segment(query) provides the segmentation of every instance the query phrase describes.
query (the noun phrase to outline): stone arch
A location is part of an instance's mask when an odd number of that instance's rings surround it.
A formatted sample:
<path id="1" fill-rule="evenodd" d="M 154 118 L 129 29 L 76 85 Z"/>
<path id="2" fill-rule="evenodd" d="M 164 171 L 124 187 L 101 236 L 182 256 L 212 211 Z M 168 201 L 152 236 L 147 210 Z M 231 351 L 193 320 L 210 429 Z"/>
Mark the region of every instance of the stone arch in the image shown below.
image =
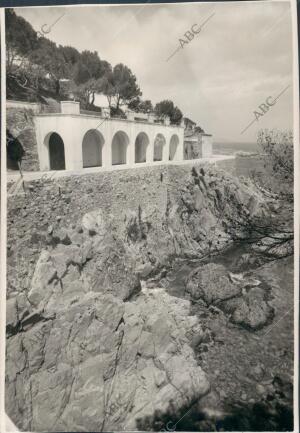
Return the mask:
<path id="1" fill-rule="evenodd" d="M 149 143 L 149 139 L 147 134 L 143 132 L 140 132 L 137 136 L 135 142 L 135 163 L 139 163 L 146 162 L 147 158 L 147 150 Z"/>
<path id="2" fill-rule="evenodd" d="M 156 161 L 162 161 L 163 159 L 163 151 L 164 147 L 166 144 L 166 140 L 164 136 L 160 133 L 158 133 L 155 138 L 154 143 L 154 153 L 153 160 Z"/>
<path id="3" fill-rule="evenodd" d="M 49 169 L 52 170 L 65 170 L 65 154 L 64 143 L 61 137 L 58 133 L 54 132 L 50 132 L 45 138 L 45 145 L 47 146 L 49 157 Z"/>
<path id="4" fill-rule="evenodd" d="M 82 156 L 83 168 L 101 166 L 102 164 L 102 148 L 104 144 L 104 139 L 102 135 L 98 130 L 94 129 L 89 129 L 85 134 L 82 141 Z"/>
<path id="5" fill-rule="evenodd" d="M 169 153 L 169 160 L 174 160 L 178 159 L 178 155 L 179 139 L 178 135 L 174 134 L 173 134 L 170 140 Z"/>
<path id="6" fill-rule="evenodd" d="M 116 165 L 125 164 L 127 163 L 127 150 L 129 143 L 129 139 L 127 134 L 123 131 L 119 131 L 115 133 L 115 134 L 112 141 L 112 165 Z"/>

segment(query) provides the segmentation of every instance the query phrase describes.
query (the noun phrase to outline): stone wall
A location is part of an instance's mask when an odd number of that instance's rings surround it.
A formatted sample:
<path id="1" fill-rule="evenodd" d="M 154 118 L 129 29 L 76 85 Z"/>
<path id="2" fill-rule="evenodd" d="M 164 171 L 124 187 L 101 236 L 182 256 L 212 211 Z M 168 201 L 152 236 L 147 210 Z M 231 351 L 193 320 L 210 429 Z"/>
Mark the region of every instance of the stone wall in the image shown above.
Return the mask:
<path id="1" fill-rule="evenodd" d="M 25 171 L 35 171 L 39 170 L 39 163 L 37 147 L 37 142 L 33 118 L 34 114 L 34 110 L 29 104 L 21 105 L 10 105 L 8 104 L 6 113 L 7 129 L 14 138 L 17 139 L 22 146 L 25 152 L 22 161 L 22 169 Z M 8 167 L 12 166 L 11 161 L 7 161 Z"/>

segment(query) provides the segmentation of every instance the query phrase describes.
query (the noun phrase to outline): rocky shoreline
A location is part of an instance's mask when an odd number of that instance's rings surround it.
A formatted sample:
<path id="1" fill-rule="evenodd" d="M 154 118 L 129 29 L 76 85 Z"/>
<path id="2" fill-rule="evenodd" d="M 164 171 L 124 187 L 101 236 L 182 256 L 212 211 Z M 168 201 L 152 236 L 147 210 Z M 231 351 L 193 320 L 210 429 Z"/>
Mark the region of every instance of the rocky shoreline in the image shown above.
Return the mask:
<path id="1" fill-rule="evenodd" d="M 49 224 L 44 227 L 43 240 L 44 248 L 37 252 L 37 262 L 26 257 L 23 264 L 15 263 L 21 270 L 29 266 L 29 282 L 25 287 L 9 276 L 10 285 L 7 313 L 6 411 L 16 425 L 23 430 L 72 431 L 89 431 L 167 429 L 176 424 L 176 430 L 184 430 L 188 424 L 194 430 L 226 430 L 237 421 L 229 407 L 239 401 L 244 402 L 244 422 L 255 404 L 268 403 L 264 421 L 269 431 L 278 428 L 280 410 L 287 410 L 287 420 L 283 427 L 290 426 L 292 354 L 292 322 L 290 318 L 271 328 L 284 312 L 287 301 L 293 303 L 292 264 L 290 259 L 279 260 L 289 277 L 278 283 L 277 263 L 261 264 L 250 254 L 252 270 L 248 274 L 215 259 L 227 255 L 233 240 L 228 229 L 233 215 L 238 221 L 242 212 L 248 212 L 249 217 L 270 212 L 262 194 L 247 180 L 240 181 L 222 171 L 209 167 L 178 168 L 173 167 L 159 176 L 160 200 L 152 203 L 145 190 L 117 211 L 105 203 L 76 218 L 78 222 Z M 184 423 L 176 423 L 187 408 L 190 412 Z M 13 247 L 10 243 L 10 264 L 15 261 Z M 101 202 L 101 189 L 95 201 Z M 280 364 L 280 359 L 287 363 L 284 369 Z M 120 188 L 127 191 L 126 181 Z"/>
<path id="2" fill-rule="evenodd" d="M 191 410 L 176 426 L 177 431 L 289 431 L 293 428 L 293 309 L 288 307 L 293 304 L 293 259 L 289 258 L 259 266 L 245 274 L 241 289 L 254 283 L 258 287 L 262 286 L 266 292 L 268 306 L 273 311 L 274 319 L 270 318 L 261 326 L 253 328 L 236 322 L 228 310 L 223 308 L 222 302 L 218 305 L 208 304 L 192 299 L 191 314 L 198 316 L 204 331 L 203 335 L 193 341 L 193 347 L 199 364 L 206 373 L 211 385 L 211 392 L 194 405 Z M 195 275 L 193 267 L 199 272 L 199 268 L 193 263 L 184 263 L 181 270 L 171 273 L 161 282 L 168 292 L 190 300 L 190 293 L 178 290 L 184 287 L 183 281 L 189 281 L 189 277 Z M 222 271 L 221 277 L 232 275 L 230 271 L 237 270 L 234 257 L 230 268 Z M 185 414 L 168 413 L 171 426 Z M 156 425 L 164 424 L 166 419 L 165 415 L 156 418 Z M 212 259 L 219 263 L 211 268 L 220 267 L 223 257 L 216 257 Z M 247 320 L 246 311 L 252 320 L 257 316 L 247 309 L 243 312 Z M 261 306 L 258 305 L 257 317 L 261 320 Z M 217 280 L 216 275 L 210 281 Z M 240 251 L 236 248 L 238 255 Z M 228 256 L 226 260 L 228 267 Z"/>

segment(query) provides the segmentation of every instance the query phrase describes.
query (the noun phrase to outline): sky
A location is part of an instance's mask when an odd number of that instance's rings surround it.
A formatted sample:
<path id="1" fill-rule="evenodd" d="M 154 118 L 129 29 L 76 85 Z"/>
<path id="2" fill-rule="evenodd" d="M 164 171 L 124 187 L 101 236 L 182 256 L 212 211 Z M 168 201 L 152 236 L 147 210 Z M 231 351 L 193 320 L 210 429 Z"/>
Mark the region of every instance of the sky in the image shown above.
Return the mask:
<path id="1" fill-rule="evenodd" d="M 112 65 L 124 63 L 132 70 L 143 93 L 142 99 L 150 99 L 154 104 L 164 99 L 170 99 L 180 108 L 184 115 L 198 123 L 208 133 L 212 133 L 215 142 L 255 142 L 258 130 L 264 128 L 291 129 L 293 125 L 293 114 L 292 33 L 290 3 L 284 2 L 244 2 L 172 4 L 155 4 L 65 7 L 38 7 L 14 8 L 17 14 L 24 17 L 38 32 L 43 24 L 52 25 L 48 38 L 61 45 L 70 45 L 80 50 L 97 51 L 101 59 L 109 61 Z M 261 116 L 244 132 L 245 128 L 256 118 L 254 112 L 263 113 L 259 106 L 267 101 L 272 102 L 279 95 L 277 101 Z M 184 34 L 192 29 L 199 31 L 189 42 Z M 187 42 L 180 47 L 180 39 Z M 99 106 L 104 103 L 100 97 Z M 177 52 L 170 58 L 178 47 Z"/>

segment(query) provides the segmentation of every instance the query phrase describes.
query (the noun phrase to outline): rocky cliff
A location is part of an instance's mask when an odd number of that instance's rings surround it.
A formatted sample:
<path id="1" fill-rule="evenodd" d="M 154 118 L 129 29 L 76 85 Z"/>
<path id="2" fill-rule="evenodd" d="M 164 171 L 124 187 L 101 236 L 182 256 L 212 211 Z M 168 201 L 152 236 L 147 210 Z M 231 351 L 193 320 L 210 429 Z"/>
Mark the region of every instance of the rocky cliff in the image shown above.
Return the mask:
<path id="1" fill-rule="evenodd" d="M 195 357 L 193 341 L 200 341 L 204 331 L 198 316 L 190 314 L 190 301 L 169 295 L 163 288 L 146 288 L 145 280 L 161 276 L 174 265 L 176 259 L 199 259 L 218 252 L 229 246 L 232 240 L 228 229 L 233 215 L 238 220 L 241 210 L 260 215 L 268 210 L 260 193 L 248 181 L 237 181 L 234 177 L 210 167 L 199 166 L 191 169 L 174 167 L 160 171 L 156 177 L 157 191 L 147 188 L 147 182 L 139 186 L 142 191 L 120 206 L 131 187 L 120 174 L 117 194 L 110 187 L 110 202 L 100 189 L 93 204 L 94 208 L 85 213 L 79 205 L 68 224 L 54 214 L 38 214 L 43 223 L 42 247 L 22 262 L 16 260 L 14 246 L 11 242 L 9 264 L 20 272 L 15 280 L 9 274 L 10 286 L 7 316 L 6 411 L 21 430 L 81 431 L 135 430 L 139 419 L 150 416 L 158 410 L 165 411 L 172 404 L 175 408 L 188 407 L 209 392 L 209 381 Z M 30 279 L 24 286 L 19 283 L 26 265 Z M 42 189 L 40 184 L 27 185 L 33 196 Z M 52 191 L 47 200 L 49 206 L 57 201 L 57 194 Z M 27 213 L 14 228 L 25 221 L 34 218 L 32 214 Z M 131 172 L 129 181 L 138 183 L 138 176 Z M 153 190 L 160 197 L 159 201 L 152 199 Z"/>

